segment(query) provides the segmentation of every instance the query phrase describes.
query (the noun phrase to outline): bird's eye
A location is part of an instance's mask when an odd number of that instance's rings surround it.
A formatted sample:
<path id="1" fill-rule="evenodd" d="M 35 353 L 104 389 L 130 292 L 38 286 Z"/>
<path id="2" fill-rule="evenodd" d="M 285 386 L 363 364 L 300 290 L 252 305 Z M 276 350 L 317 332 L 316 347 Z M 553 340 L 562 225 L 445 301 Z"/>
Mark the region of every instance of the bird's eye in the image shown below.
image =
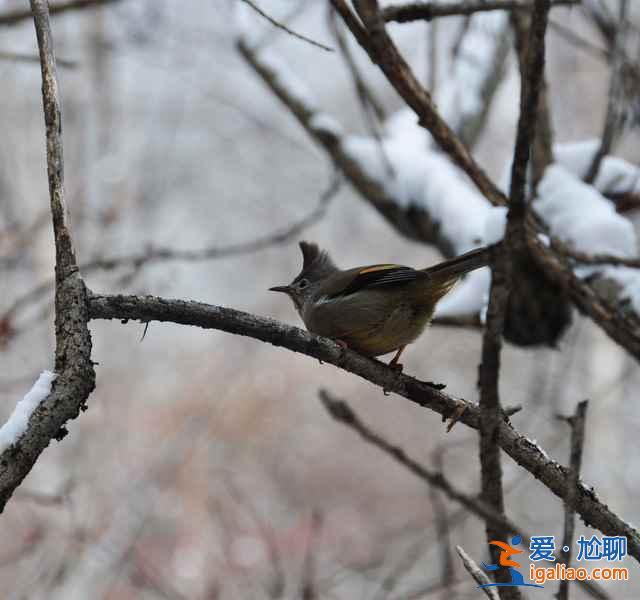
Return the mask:
<path id="1" fill-rule="evenodd" d="M 306 279 L 301 279 L 298 283 L 298 287 L 299 289 L 303 289 L 307 287 L 309 285 L 309 281 Z"/>

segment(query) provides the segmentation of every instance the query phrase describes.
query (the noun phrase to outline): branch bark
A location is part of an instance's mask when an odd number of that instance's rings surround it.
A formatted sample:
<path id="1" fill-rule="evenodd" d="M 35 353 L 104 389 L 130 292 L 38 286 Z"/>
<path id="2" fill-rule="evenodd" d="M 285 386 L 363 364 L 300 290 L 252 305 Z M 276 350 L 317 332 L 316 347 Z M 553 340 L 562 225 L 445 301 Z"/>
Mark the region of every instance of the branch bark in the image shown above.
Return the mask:
<path id="1" fill-rule="evenodd" d="M 379 387 L 396 393 L 447 418 L 459 411 L 461 401 L 441 392 L 442 386 L 424 382 L 396 371 L 381 362 L 367 358 L 342 347 L 334 341 L 270 319 L 231 309 L 200 303 L 154 297 L 95 295 L 89 295 L 90 319 L 108 319 L 171 322 L 224 331 L 253 338 L 316 358 L 359 376 Z M 549 458 L 537 445 L 517 431 L 504 417 L 498 425 L 496 441 L 505 452 L 522 467 L 532 474 L 562 500 L 566 494 L 568 469 Z M 624 535 L 628 538 L 628 553 L 640 561 L 640 533 L 614 513 L 598 499 L 594 491 L 581 483 L 576 487 L 576 511 L 586 523 L 608 535 Z M 474 429 L 479 429 L 479 410 L 469 403 L 458 421 Z"/>
<path id="2" fill-rule="evenodd" d="M 55 370 L 58 375 L 51 393 L 31 415 L 24 435 L 0 455 L 0 510 L 4 509 L 7 501 L 52 439 L 61 439 L 66 433 L 64 426 L 67 420 L 77 417 L 95 386 L 95 374 L 91 360 L 91 340 L 88 324 L 89 317 L 85 285 L 79 273 L 70 233 L 66 221 L 64 198 L 64 170 L 61 115 L 52 36 L 50 26 L 47 0 L 31 0 L 41 64 L 43 105 L 46 131 L 47 165 L 51 211 L 56 252 L 55 283 L 55 329 L 56 339 Z"/>
<path id="3" fill-rule="evenodd" d="M 429 21 L 435 18 L 451 16 L 467 16 L 479 12 L 498 10 L 531 10 L 534 4 L 533 0 L 465 0 L 456 2 L 441 2 L 436 4 L 432 2 L 415 2 L 387 7 L 382 12 L 382 16 L 385 21 L 402 23 L 423 20 Z M 579 4 L 582 0 L 553 0 L 553 6 L 570 5 Z"/>

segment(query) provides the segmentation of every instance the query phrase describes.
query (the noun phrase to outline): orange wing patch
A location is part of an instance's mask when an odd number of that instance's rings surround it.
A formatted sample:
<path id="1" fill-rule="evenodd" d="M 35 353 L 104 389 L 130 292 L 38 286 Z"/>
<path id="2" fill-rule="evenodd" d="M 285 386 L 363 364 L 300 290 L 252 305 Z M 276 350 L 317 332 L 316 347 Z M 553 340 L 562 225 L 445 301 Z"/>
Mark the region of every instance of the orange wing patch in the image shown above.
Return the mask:
<path id="1" fill-rule="evenodd" d="M 359 271 L 359 275 L 386 270 L 392 269 L 400 267 L 400 265 L 394 264 L 382 264 L 378 265 L 374 265 L 363 269 Z"/>

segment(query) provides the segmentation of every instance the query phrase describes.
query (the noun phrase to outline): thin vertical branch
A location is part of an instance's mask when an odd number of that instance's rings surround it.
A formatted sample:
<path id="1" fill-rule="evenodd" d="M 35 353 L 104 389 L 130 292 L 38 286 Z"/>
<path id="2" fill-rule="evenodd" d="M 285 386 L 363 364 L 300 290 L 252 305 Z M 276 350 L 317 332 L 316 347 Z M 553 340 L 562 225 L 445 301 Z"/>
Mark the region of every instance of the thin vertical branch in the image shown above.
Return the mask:
<path id="1" fill-rule="evenodd" d="M 569 568 L 571 560 L 571 549 L 573 542 L 575 527 L 575 510 L 576 490 L 579 479 L 583 453 L 586 417 L 588 405 L 588 400 L 579 403 L 573 416 L 565 418 L 571 428 L 571 443 L 569 473 L 567 480 L 567 493 L 565 499 L 564 531 L 563 538 L 563 553 L 560 560 Z M 556 595 L 557 600 L 569 600 L 569 580 L 562 580 Z"/>
<path id="2" fill-rule="evenodd" d="M 624 72 L 625 62 L 628 0 L 620 0 L 619 9 L 619 22 L 618 29 L 614 37 L 612 45 L 611 75 L 605 120 L 600 143 L 584 179 L 588 183 L 593 183 L 598 175 L 602 161 L 607 154 L 609 154 L 617 136 L 622 122 L 622 115 L 621 104 L 623 100 Z"/>
<path id="3" fill-rule="evenodd" d="M 429 486 L 429 495 L 434 514 L 435 527 L 441 558 L 441 582 L 443 590 L 443 598 L 448 598 L 452 597 L 452 587 L 455 581 L 455 567 L 451 547 L 450 520 L 447 516 L 446 506 L 441 494 L 434 486 Z M 434 453 L 434 465 L 438 473 L 443 473 L 443 449 L 441 445 Z"/>
<path id="4" fill-rule="evenodd" d="M 480 453 L 482 496 L 484 503 L 493 506 L 497 513 L 504 516 L 504 502 L 500 450 L 497 440 L 500 423 L 504 418 L 501 406 L 498 387 L 500 367 L 500 357 L 507 304 L 511 285 L 514 258 L 518 255 L 525 240 L 526 194 L 526 176 L 531 146 L 535 137 L 536 121 L 544 70 L 545 34 L 550 0 L 536 0 L 531 20 L 528 39 L 528 52 L 525 71 L 521 86 L 520 112 L 511 177 L 510 201 L 504 247 L 499 251 L 492 267 L 492 279 L 486 327 L 483 338 L 482 361 L 479 369 L 480 405 Z M 486 528 L 487 540 L 508 540 L 509 531 L 487 522 Z M 519 598 L 520 594 L 517 588 L 501 587 L 499 592 L 502 599 Z M 507 581 L 508 572 L 503 569 L 496 572 L 497 581 Z M 491 546 L 493 562 L 498 563 L 497 549 Z"/>

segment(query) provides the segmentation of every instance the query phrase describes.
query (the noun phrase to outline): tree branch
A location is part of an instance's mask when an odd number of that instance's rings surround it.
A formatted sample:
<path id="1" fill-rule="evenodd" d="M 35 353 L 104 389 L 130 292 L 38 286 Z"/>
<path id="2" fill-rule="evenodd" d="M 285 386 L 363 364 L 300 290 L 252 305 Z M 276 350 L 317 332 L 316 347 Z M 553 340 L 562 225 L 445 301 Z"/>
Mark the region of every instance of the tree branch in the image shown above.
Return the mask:
<path id="1" fill-rule="evenodd" d="M 396 393 L 447 418 L 459 411 L 460 401 L 442 392 L 441 386 L 420 381 L 401 373 L 378 361 L 364 357 L 330 340 L 270 319 L 231 309 L 194 302 L 153 297 L 93 295 L 88 296 L 91 319 L 108 319 L 171 322 L 224 331 L 253 338 L 316 358 L 359 376 L 379 387 Z M 507 419 L 502 419 L 497 428 L 497 442 L 504 451 L 561 499 L 566 495 L 568 470 L 551 459 L 533 442 L 515 430 Z M 593 490 L 580 483 L 577 487 L 576 511 L 586 523 L 608 535 L 625 535 L 628 539 L 628 552 L 640 561 L 640 533 L 622 520 L 597 498 Z M 468 404 L 458 421 L 475 429 L 479 429 L 479 412 L 476 406 Z"/>
<path id="2" fill-rule="evenodd" d="M 451 2 L 440 2 L 436 4 L 432 2 L 415 2 L 387 7 L 381 11 L 383 20 L 401 23 L 423 20 L 429 21 L 435 18 L 453 16 L 467 16 L 478 12 L 498 10 L 531 10 L 534 4 L 533 0 L 463 0 Z M 553 0 L 553 6 L 580 4 L 581 0 Z"/>
<path id="3" fill-rule="evenodd" d="M 568 547 L 568 551 L 563 554 L 560 559 L 569 568 L 571 561 L 571 549 L 573 542 L 575 527 L 574 498 L 575 494 L 575 487 L 579 480 L 584 442 L 586 417 L 588 401 L 579 402 L 574 416 L 565 418 L 571 428 L 571 441 L 569 483 L 565 500 L 565 507 L 563 549 Z M 562 580 L 556 595 L 557 600 L 568 600 L 569 594 L 569 580 Z"/>
<path id="4" fill-rule="evenodd" d="M 486 327 L 483 337 L 482 360 L 479 370 L 480 402 L 480 451 L 482 499 L 499 514 L 504 514 L 504 503 L 500 449 L 497 442 L 498 430 L 502 417 L 498 385 L 499 379 L 502 338 L 516 259 L 524 254 L 526 240 L 525 221 L 527 214 L 527 206 L 525 193 L 530 149 L 534 140 L 541 87 L 544 77 L 545 30 L 550 4 L 549 0 L 536 0 L 529 31 L 526 65 L 521 82 L 521 107 L 511 174 L 510 201 L 504 242 L 498 251 L 492 269 L 492 277 Z M 487 541 L 509 539 L 510 531 L 487 521 L 486 528 Z M 521 594 L 517 588 L 499 587 L 500 598 L 520 598 Z M 510 574 L 504 569 L 496 572 L 496 582 L 506 582 Z M 498 549 L 490 545 L 493 562 L 498 564 Z"/>
<path id="5" fill-rule="evenodd" d="M 89 8 L 96 6 L 118 2 L 119 0 L 69 0 L 50 4 L 49 9 L 49 14 L 56 15 L 67 12 Z M 30 10 L 19 9 L 0 14 L 0 26 L 9 26 L 16 25 L 31 19 L 35 13 Z"/>
<path id="6" fill-rule="evenodd" d="M 64 171 L 60 107 L 52 38 L 49 20 L 48 4 L 46 0 L 31 0 L 41 64 L 43 105 L 46 130 L 47 164 L 51 211 L 56 252 L 55 315 L 56 348 L 55 369 L 58 376 L 49 395 L 33 412 L 24 435 L 0 455 L 0 510 L 2 510 L 13 492 L 30 470 L 38 457 L 52 439 L 61 439 L 66 433 L 64 426 L 67 420 L 77 417 L 95 386 L 95 374 L 91 360 L 91 339 L 88 327 L 89 318 L 85 286 L 79 274 L 71 237 L 67 226 L 64 203 Z"/>
<path id="7" fill-rule="evenodd" d="M 266 13 L 256 4 L 251 0 L 241 0 L 255 12 L 270 23 L 277 28 L 298 39 L 328 52 L 333 52 L 332 48 L 294 31 L 278 21 Z"/>

